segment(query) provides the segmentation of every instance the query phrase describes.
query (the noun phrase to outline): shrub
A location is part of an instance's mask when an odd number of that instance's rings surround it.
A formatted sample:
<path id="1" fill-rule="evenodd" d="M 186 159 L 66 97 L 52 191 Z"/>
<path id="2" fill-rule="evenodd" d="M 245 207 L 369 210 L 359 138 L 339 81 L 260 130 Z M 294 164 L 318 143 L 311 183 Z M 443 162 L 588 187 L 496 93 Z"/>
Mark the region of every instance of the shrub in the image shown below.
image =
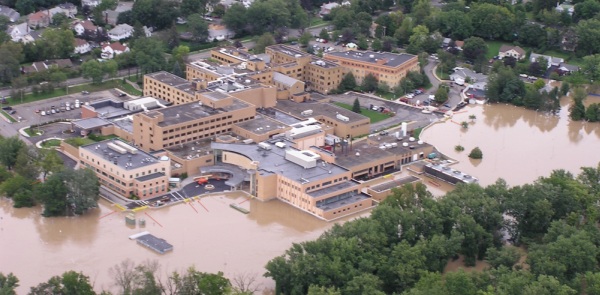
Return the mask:
<path id="1" fill-rule="evenodd" d="M 475 147 L 475 148 L 471 150 L 470 154 L 467 156 L 473 159 L 482 159 L 483 155 L 482 152 L 479 147 Z"/>
<path id="2" fill-rule="evenodd" d="M 455 151 L 460 152 L 464 151 L 465 148 L 461 145 L 456 145 L 455 147 Z"/>

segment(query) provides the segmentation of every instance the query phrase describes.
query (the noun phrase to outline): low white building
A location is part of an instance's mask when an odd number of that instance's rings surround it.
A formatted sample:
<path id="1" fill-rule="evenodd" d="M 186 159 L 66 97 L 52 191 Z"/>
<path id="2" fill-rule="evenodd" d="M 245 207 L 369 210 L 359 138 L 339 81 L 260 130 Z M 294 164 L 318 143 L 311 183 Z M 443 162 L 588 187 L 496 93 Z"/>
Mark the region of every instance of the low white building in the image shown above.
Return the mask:
<path id="1" fill-rule="evenodd" d="M 530 58 L 530 62 L 537 62 L 538 58 L 542 58 L 546 59 L 547 63 L 547 68 L 549 68 L 552 66 L 559 67 L 561 63 L 565 63 L 563 58 L 559 58 L 546 55 L 537 54 L 535 53 L 531 53 Z"/>
<path id="2" fill-rule="evenodd" d="M 99 5 L 102 2 L 99 0 L 81 0 L 81 5 L 83 6 L 87 6 L 93 8 Z"/>
<path id="3" fill-rule="evenodd" d="M 133 33 L 134 29 L 133 27 L 127 24 L 120 24 L 113 28 L 112 30 L 108 31 L 108 37 L 109 37 L 111 41 L 117 41 L 131 37 Z"/>
<path id="4" fill-rule="evenodd" d="M 121 53 L 129 52 L 130 50 L 127 46 L 122 44 L 119 42 L 114 42 L 110 44 L 106 44 L 102 46 L 102 50 L 101 57 L 104 59 L 111 59 L 118 55 L 123 54 Z"/>
<path id="5" fill-rule="evenodd" d="M 74 53 L 77 54 L 84 54 L 91 51 L 92 47 L 91 49 L 90 43 L 85 40 L 77 38 L 75 38 L 74 41 Z"/>

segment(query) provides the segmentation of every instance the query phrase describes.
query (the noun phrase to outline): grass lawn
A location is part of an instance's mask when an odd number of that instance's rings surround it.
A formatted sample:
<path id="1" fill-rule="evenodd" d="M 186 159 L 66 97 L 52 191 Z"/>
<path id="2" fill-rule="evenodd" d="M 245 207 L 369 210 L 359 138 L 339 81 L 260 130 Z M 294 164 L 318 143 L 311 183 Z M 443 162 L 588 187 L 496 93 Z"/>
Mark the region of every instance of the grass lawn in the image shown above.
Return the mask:
<path id="1" fill-rule="evenodd" d="M 371 119 L 371 123 L 375 123 L 386 119 L 390 117 L 389 115 L 375 111 L 370 110 L 361 108 L 361 115 L 363 115 Z M 342 103 L 334 102 L 334 104 L 340 107 L 350 110 L 352 110 L 352 105 L 350 105 Z"/>
<path id="2" fill-rule="evenodd" d="M 324 21 L 322 18 L 318 17 L 312 17 L 310 21 L 310 23 L 309 27 L 313 27 L 322 25 L 330 23 L 328 21 Z"/>
<path id="3" fill-rule="evenodd" d="M 143 92 L 136 89 L 131 85 L 127 83 L 123 84 L 122 83 L 117 87 L 120 89 L 132 95 L 139 96 L 141 96 Z"/>
<path id="4" fill-rule="evenodd" d="M 500 47 L 506 42 L 500 41 L 486 41 L 488 48 L 486 55 L 486 57 L 488 60 L 493 58 L 494 56 L 498 55 Z M 506 43 L 506 44 L 510 44 L 508 43 Z"/>
<path id="5" fill-rule="evenodd" d="M 118 136 L 114 135 L 109 135 L 105 136 L 100 134 L 90 133 L 88 136 L 89 139 L 93 141 L 97 142 L 105 140 L 114 138 L 118 138 Z"/>
<path id="6" fill-rule="evenodd" d="M 441 71 L 440 67 L 437 67 L 436 70 L 436 74 L 438 77 L 439 78 L 443 80 L 450 80 L 450 77 L 448 73 L 446 72 Z"/>
<path id="7" fill-rule="evenodd" d="M 11 116 L 3 110 L 0 110 L 0 114 L 1 114 L 5 117 L 12 123 L 16 122 L 16 120 Z"/>
<path id="8" fill-rule="evenodd" d="M 389 92 L 382 93 L 378 92 L 377 91 L 376 95 L 388 100 L 394 100 L 396 98 L 394 94 Z"/>
<path id="9" fill-rule="evenodd" d="M 47 148 L 56 147 L 60 146 L 61 140 L 55 139 L 51 139 L 49 140 L 43 141 L 41 144 L 42 147 Z"/>
<path id="10" fill-rule="evenodd" d="M 96 142 L 88 138 L 77 137 L 75 138 L 70 138 L 65 140 L 65 142 L 75 147 L 79 147 L 85 145 L 94 143 Z"/>
<path id="11" fill-rule="evenodd" d="M 43 134 L 43 132 L 34 128 L 35 129 L 27 128 L 23 130 L 25 131 L 23 132 L 27 133 L 30 137 L 40 136 L 39 135 Z"/>
<path id="12" fill-rule="evenodd" d="M 115 88 L 119 88 L 133 95 L 141 95 L 141 92 L 137 90 L 128 84 L 122 84 L 121 78 L 107 81 L 97 84 L 88 84 L 73 86 L 68 88 L 70 94 L 77 93 L 84 91 L 95 92 Z M 24 95 L 22 100 L 20 97 L 11 98 L 8 99 L 9 105 L 17 105 L 19 104 L 33 102 L 55 97 L 67 95 L 66 89 L 63 87 L 59 88 L 55 88 L 54 91 L 47 93 L 40 93 L 36 94 L 30 93 Z"/>
<path id="13" fill-rule="evenodd" d="M 187 24 L 176 24 L 176 29 L 178 33 L 183 33 L 188 31 L 188 27 Z"/>

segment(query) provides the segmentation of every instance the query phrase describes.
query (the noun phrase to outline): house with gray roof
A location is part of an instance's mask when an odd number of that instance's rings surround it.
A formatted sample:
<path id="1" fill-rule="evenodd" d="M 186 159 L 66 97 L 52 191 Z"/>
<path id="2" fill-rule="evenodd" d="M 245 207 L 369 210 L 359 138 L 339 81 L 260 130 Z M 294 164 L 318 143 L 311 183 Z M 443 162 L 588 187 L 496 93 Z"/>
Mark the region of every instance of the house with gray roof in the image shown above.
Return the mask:
<path id="1" fill-rule="evenodd" d="M 112 30 L 108 31 L 108 37 L 109 37 L 111 41 L 117 41 L 131 37 L 133 33 L 134 29 L 133 27 L 127 24 L 120 24 L 113 28 Z"/>
<path id="2" fill-rule="evenodd" d="M 0 5 L 0 15 L 6 16 L 9 20 L 11 22 L 15 22 L 20 18 L 20 14 L 18 12 L 11 8 L 6 6 Z"/>

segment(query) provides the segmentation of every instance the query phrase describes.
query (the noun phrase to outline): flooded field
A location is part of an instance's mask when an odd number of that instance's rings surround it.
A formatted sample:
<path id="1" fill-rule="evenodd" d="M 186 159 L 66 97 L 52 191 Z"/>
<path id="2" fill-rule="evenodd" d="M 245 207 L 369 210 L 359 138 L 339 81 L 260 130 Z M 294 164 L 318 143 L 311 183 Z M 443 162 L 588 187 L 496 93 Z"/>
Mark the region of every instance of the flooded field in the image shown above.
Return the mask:
<path id="1" fill-rule="evenodd" d="M 238 274 L 255 274 L 263 289 L 269 290 L 274 287 L 274 282 L 263 277 L 265 264 L 271 259 L 284 253 L 293 243 L 314 239 L 334 224 L 321 221 L 279 201 L 261 202 L 247 199 L 244 195 L 230 197 L 224 195 L 203 198 L 201 202 L 196 201 L 159 209 L 137 212 L 137 218 L 145 218 L 146 228 L 125 226 L 125 215 L 107 202 L 101 200 L 100 208 L 82 217 L 62 218 L 45 218 L 40 216 L 40 208 L 15 209 L 7 198 L 0 198 L 0 271 L 5 273 L 12 272 L 20 279 L 19 295 L 26 293 L 30 287 L 68 270 L 82 271 L 94 282 L 96 290 L 110 290 L 112 280 L 108 269 L 128 258 L 137 263 L 150 259 L 159 261 L 162 266 L 161 271 L 164 279 L 166 273 L 176 270 L 182 271 L 193 265 L 198 271 L 213 272 L 223 271 L 229 279 Z M 128 239 L 128 235 L 146 231 L 171 243 L 174 247 L 173 251 L 163 255 L 157 254 Z M 229 207 L 232 202 L 251 211 L 247 216 Z"/>
<path id="2" fill-rule="evenodd" d="M 600 153 L 597 152 L 600 145 L 600 123 L 573 122 L 568 119 L 568 98 L 564 98 L 561 102 L 562 109 L 557 117 L 509 105 L 483 105 L 469 106 L 453 116 L 451 120 L 431 126 L 420 136 L 423 140 L 434 145 L 442 152 L 460 162 L 452 167 L 479 178 L 482 185 L 488 185 L 503 177 L 510 185 L 518 185 L 531 182 L 541 176 L 547 176 L 554 169 L 564 169 L 577 174 L 582 166 L 596 166 L 600 161 Z M 472 160 L 468 158 L 469 151 L 475 147 L 480 147 L 483 153 L 483 160 Z M 461 145 L 466 149 L 462 152 L 456 152 L 454 146 Z M 464 121 L 469 122 L 469 129 L 464 129 L 459 125 Z M 586 103 L 590 103 L 595 100 L 600 101 L 599 97 L 589 97 Z M 476 115 L 476 120 L 468 119 L 470 115 Z"/>

